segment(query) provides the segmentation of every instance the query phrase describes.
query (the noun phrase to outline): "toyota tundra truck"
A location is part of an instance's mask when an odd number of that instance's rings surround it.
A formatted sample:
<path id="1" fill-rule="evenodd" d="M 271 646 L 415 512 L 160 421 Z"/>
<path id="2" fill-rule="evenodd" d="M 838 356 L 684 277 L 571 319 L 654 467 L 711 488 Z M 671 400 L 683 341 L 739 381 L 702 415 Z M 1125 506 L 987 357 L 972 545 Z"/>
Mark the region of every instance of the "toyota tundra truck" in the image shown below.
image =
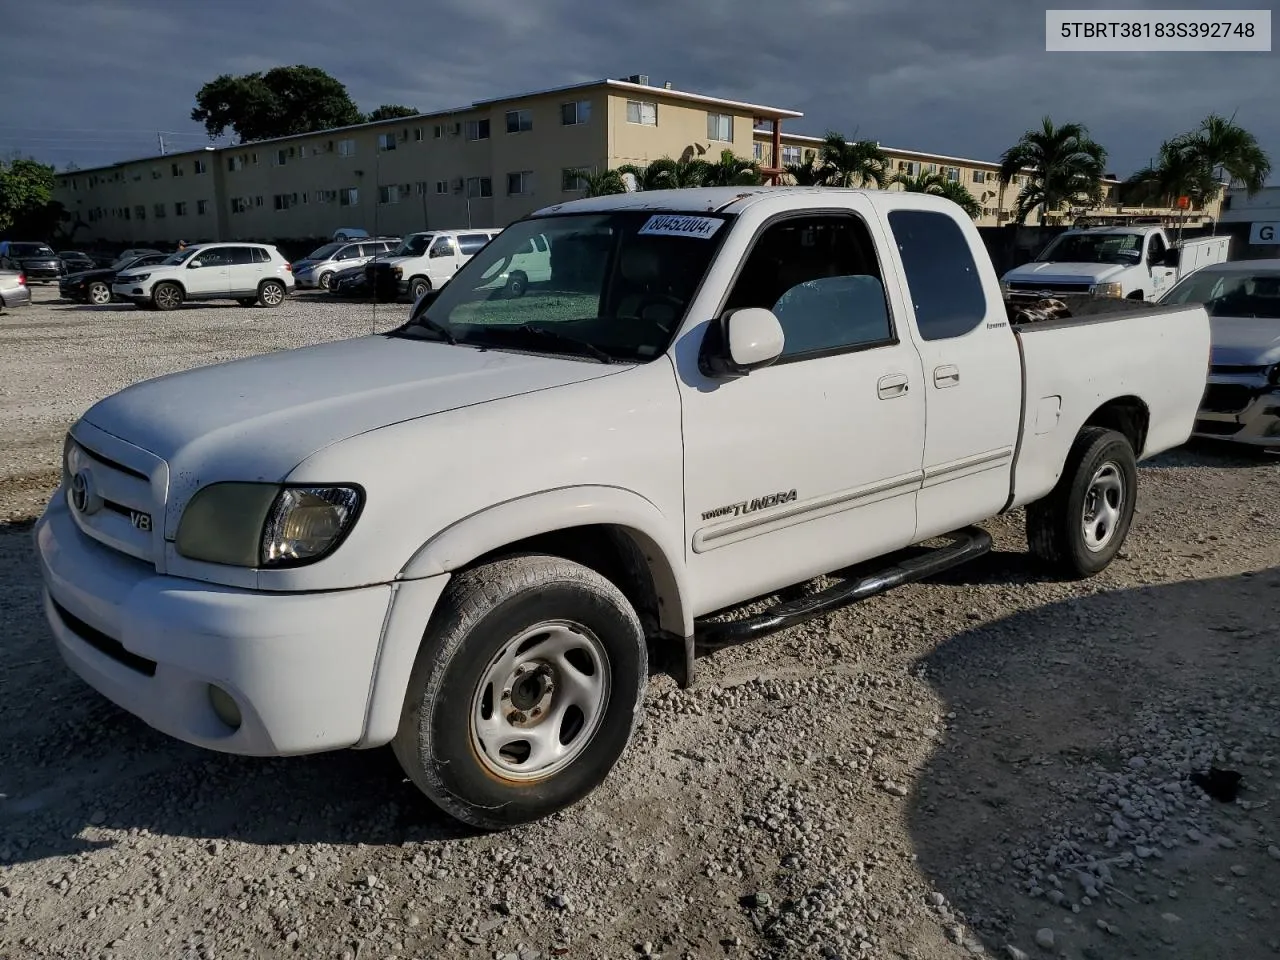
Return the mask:
<path id="1" fill-rule="evenodd" d="M 413 783 L 446 813 L 485 830 L 534 821 L 582 800 L 609 775 L 640 721 L 651 663 L 694 684 L 694 652 L 748 640 L 981 556 L 992 542 L 978 523 L 1025 507 L 1030 552 L 1068 577 L 1092 576 L 1111 564 L 1131 528 L 1142 460 L 1185 442 L 1193 427 L 1211 349 L 1204 306 L 1163 306 L 1090 296 L 1021 308 L 1006 302 L 977 230 L 957 205 L 929 194 L 812 188 L 737 187 L 642 192 L 549 206 L 507 227 L 390 332 L 217 364 L 136 384 L 95 404 L 68 430 L 61 485 L 34 531 L 52 640 L 70 668 L 100 693 L 162 732 L 208 749 L 260 757 L 389 745 Z M 537 237 L 549 247 L 546 275 L 518 287 L 493 281 Z M 834 572 L 818 589 L 788 590 Z M 743 616 L 746 601 L 771 604 Z"/>

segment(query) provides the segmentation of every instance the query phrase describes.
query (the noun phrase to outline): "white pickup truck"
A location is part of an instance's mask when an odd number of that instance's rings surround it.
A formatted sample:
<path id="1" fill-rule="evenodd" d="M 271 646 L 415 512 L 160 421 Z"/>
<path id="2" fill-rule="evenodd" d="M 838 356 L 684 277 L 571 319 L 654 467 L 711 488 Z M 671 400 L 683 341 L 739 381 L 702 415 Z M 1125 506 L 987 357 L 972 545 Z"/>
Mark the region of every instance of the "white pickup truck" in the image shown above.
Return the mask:
<path id="1" fill-rule="evenodd" d="M 393 331 L 196 369 L 137 384 L 97 403 L 68 431 L 63 482 L 34 531 L 53 639 L 69 667 L 100 692 L 161 731 L 202 747 L 248 755 L 285 755 L 390 744 L 409 777 L 444 811 L 492 830 L 537 819 L 581 800 L 609 774 L 640 720 L 651 658 L 688 686 L 697 645 L 714 648 L 772 631 L 982 555 L 992 542 L 975 524 L 1026 505 L 1031 550 L 1069 577 L 1090 576 L 1109 565 L 1129 532 L 1137 491 L 1136 462 L 1186 441 L 1205 385 L 1211 338 L 1206 310 L 1081 296 L 1075 316 L 1030 323 L 1007 306 L 977 230 L 956 205 L 930 194 L 742 186 L 623 194 L 551 206 L 509 226 Z M 876 557 L 880 568 L 745 618 L 725 619 L 727 609 Z M 513 290 L 492 280 L 536 236 L 550 245 L 548 277 Z"/>
<path id="2" fill-rule="evenodd" d="M 1070 230 L 1060 234 L 1049 243 L 1036 259 L 1007 272 L 1002 278 L 1003 290 L 1012 293 L 1038 293 L 1054 296 L 1077 293 L 1155 301 L 1183 276 L 1203 266 L 1225 262 L 1229 259 L 1231 236 L 1212 236 L 1174 243 L 1160 226 L 1135 226 L 1131 227 L 1104 227 Z"/>

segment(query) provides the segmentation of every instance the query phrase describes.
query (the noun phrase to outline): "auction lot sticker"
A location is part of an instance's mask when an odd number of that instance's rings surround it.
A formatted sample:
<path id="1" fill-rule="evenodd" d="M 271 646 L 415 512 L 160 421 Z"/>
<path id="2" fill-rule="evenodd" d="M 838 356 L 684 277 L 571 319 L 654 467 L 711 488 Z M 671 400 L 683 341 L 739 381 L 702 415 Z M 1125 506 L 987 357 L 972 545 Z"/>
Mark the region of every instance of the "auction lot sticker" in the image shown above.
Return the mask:
<path id="1" fill-rule="evenodd" d="M 688 237 L 711 238 L 724 222 L 721 218 L 674 215 L 656 215 L 651 217 L 639 231 L 638 235 L 684 236 Z"/>

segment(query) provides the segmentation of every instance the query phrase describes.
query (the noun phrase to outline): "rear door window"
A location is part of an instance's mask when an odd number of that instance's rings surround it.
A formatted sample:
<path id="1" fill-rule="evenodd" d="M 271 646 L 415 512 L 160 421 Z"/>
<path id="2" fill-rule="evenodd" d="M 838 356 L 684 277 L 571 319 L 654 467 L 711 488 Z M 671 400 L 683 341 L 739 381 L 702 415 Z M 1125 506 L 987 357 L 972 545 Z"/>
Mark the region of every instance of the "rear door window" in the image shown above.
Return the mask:
<path id="1" fill-rule="evenodd" d="M 893 210 L 887 218 L 901 258 L 920 336 L 925 340 L 938 340 L 959 337 L 971 332 L 984 322 L 987 312 L 987 303 L 980 276 L 968 242 L 956 221 L 947 214 L 924 210 Z"/>

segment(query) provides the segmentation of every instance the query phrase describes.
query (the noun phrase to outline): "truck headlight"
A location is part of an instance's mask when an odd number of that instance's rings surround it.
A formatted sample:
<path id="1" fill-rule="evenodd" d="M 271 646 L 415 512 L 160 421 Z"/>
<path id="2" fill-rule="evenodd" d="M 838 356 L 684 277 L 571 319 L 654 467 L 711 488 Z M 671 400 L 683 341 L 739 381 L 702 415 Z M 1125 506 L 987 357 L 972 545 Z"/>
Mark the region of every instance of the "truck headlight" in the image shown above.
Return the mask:
<path id="1" fill-rule="evenodd" d="M 296 566 L 319 560 L 337 547 L 353 526 L 363 502 L 363 492 L 355 487 L 280 486 L 275 484 L 224 482 L 210 485 L 197 492 L 183 512 L 175 541 L 176 552 L 189 559 L 246 567 L 273 568 Z"/>
<path id="2" fill-rule="evenodd" d="M 394 267 L 392 271 L 394 276 L 398 279 L 403 276 L 403 268 L 396 266 L 398 267 Z"/>
<path id="3" fill-rule="evenodd" d="M 1095 284 L 1092 291 L 1095 296 L 1110 297 L 1123 297 L 1123 291 L 1122 284 L 1117 282 L 1106 282 Z"/>

